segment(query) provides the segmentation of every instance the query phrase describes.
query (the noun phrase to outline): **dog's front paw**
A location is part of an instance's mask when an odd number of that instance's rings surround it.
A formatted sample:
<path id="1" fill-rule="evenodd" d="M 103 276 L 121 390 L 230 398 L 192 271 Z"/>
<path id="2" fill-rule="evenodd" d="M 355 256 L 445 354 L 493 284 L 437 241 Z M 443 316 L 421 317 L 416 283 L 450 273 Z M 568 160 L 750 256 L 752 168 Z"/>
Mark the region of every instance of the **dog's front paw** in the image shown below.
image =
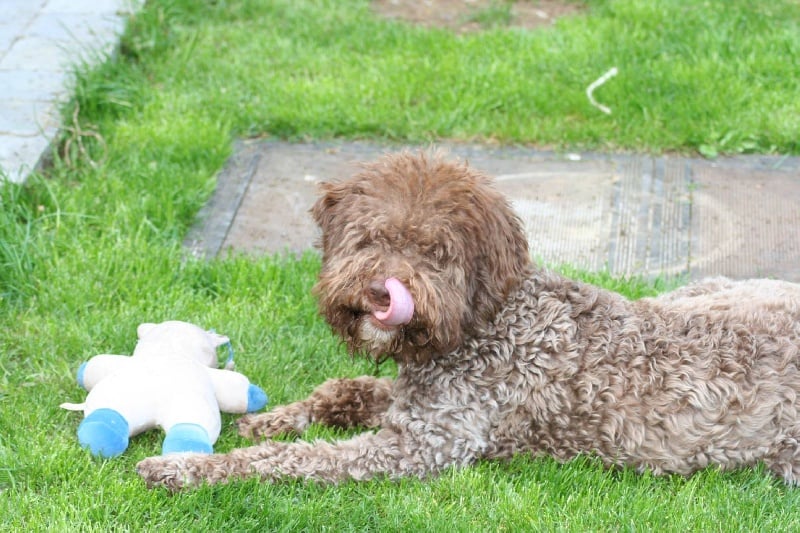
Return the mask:
<path id="1" fill-rule="evenodd" d="M 164 487 L 172 491 L 177 491 L 182 489 L 199 485 L 204 479 L 196 463 L 198 459 L 207 458 L 207 454 L 182 453 L 150 457 L 139 462 L 136 467 L 137 472 L 144 480 L 149 488 Z"/>
<path id="2" fill-rule="evenodd" d="M 277 408 L 272 411 L 266 413 L 250 414 L 243 416 L 237 420 L 238 431 L 240 435 L 247 438 L 260 440 L 283 434 L 298 435 L 304 431 L 309 424 L 307 416 L 302 416 L 298 413 L 294 413 L 286 408 Z"/>

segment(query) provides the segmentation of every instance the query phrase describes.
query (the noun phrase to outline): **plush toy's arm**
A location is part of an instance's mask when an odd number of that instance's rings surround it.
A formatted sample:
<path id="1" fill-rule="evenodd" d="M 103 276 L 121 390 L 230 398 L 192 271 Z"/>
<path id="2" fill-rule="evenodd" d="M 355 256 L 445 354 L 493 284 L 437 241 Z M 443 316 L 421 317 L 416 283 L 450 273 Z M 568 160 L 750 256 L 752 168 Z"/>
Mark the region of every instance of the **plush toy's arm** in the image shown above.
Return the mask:
<path id="1" fill-rule="evenodd" d="M 104 354 L 100 354 L 93 357 L 79 367 L 77 374 L 77 380 L 80 386 L 90 392 L 98 382 L 107 376 L 123 369 L 130 365 L 132 359 L 128 356 Z"/>
<path id="2" fill-rule="evenodd" d="M 219 405 L 220 411 L 228 413 L 243 413 L 256 411 L 262 409 L 267 403 L 268 399 L 266 393 L 260 388 L 250 383 L 247 377 L 240 373 L 228 370 L 208 368 L 208 372 L 214 385 L 215 394 Z"/>

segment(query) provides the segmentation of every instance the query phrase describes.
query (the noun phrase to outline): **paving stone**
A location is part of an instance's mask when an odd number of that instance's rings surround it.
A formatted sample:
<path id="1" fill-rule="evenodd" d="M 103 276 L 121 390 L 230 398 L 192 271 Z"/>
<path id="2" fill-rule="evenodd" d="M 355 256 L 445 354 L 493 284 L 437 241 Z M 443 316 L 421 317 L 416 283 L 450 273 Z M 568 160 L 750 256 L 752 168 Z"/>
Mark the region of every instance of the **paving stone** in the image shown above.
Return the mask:
<path id="1" fill-rule="evenodd" d="M 791 161 L 786 165 L 737 167 L 698 162 L 693 167 L 693 206 L 696 213 L 692 221 L 693 247 L 694 252 L 691 263 L 693 277 L 713 275 L 720 270 L 734 277 L 741 278 L 766 276 L 799 280 L 800 264 L 800 170 Z"/>
<path id="2" fill-rule="evenodd" d="M 34 136 L 32 137 L 3 137 L 0 146 L 0 179 L 6 178 L 14 183 L 21 183 L 36 167 L 40 159 L 50 145 L 48 139 L 43 136 Z"/>
<path id="3" fill-rule="evenodd" d="M 113 46 L 119 33 L 122 29 L 120 19 L 111 15 L 105 16 L 99 16 L 94 13 L 45 13 L 36 18 L 29 27 L 26 35 L 30 37 L 40 37 L 63 43 L 68 46 L 73 44 L 79 50 L 85 50 L 95 52 L 104 52 L 107 46 Z"/>
<path id="4" fill-rule="evenodd" d="M 471 163 L 494 175 L 497 187 L 511 199 L 513 206 L 522 219 L 534 256 L 541 261 L 554 262 L 569 260 L 575 265 L 593 271 L 603 267 L 609 244 L 611 217 L 610 207 L 613 199 L 616 176 L 614 166 L 610 161 L 600 160 L 573 162 L 551 161 L 531 161 L 503 173 L 497 164 L 477 157 Z"/>
<path id="5" fill-rule="evenodd" d="M 58 126 L 57 106 L 68 96 L 71 74 L 76 65 L 102 60 L 113 50 L 119 34 L 124 29 L 125 15 L 138 9 L 142 4 L 142 0 L 2 0 L 0 23 L 0 175 L 13 181 L 23 181 L 29 171 L 35 167 L 55 134 Z"/>
<path id="6" fill-rule="evenodd" d="M 22 136 L 33 136 L 41 134 L 51 135 L 59 124 L 59 117 L 53 105 L 48 102 L 42 102 L 11 100 L 0 100 L 0 133 Z"/>
<path id="7" fill-rule="evenodd" d="M 31 37 L 25 36 L 16 41 L 0 63 L 0 70 L 33 70 L 57 72 L 68 69 L 80 56 L 80 51 L 70 50 L 58 42 L 45 37 Z"/>
<path id="8" fill-rule="evenodd" d="M 653 157 L 637 155 L 558 154 L 522 149 L 455 145 L 447 147 L 453 158 L 467 159 L 470 164 L 494 176 L 498 189 L 507 195 L 524 223 L 534 258 L 548 264 L 567 264 L 591 271 L 607 271 L 616 276 L 684 276 L 695 278 L 721 274 L 737 278 L 761 276 L 800 280 L 800 158 L 740 157 L 709 161 L 673 156 Z M 242 141 L 220 175 L 217 189 L 185 243 L 195 255 L 209 257 L 230 253 L 262 254 L 299 253 L 312 249 L 317 233 L 308 211 L 316 197 L 317 182 L 342 179 L 356 171 L 358 162 L 375 159 L 384 152 L 402 147 L 362 143 L 312 143 L 294 144 L 271 141 Z"/>
<path id="9" fill-rule="evenodd" d="M 0 94 L 4 100 L 22 100 L 43 102 L 51 102 L 67 96 L 67 76 L 61 72 L 26 70 L 20 71 L 0 70 Z"/>
<path id="10" fill-rule="evenodd" d="M 122 12 L 130 12 L 142 4 L 144 0 L 48 0 L 40 11 L 44 13 L 85 13 L 108 14 L 118 14 Z"/>
<path id="11" fill-rule="evenodd" d="M 16 28 L 16 33 L 20 34 L 24 34 L 25 29 L 32 20 L 36 18 L 48 0 L 2 0 L 2 17 L 0 17 L 0 27 L 7 26 Z"/>
<path id="12" fill-rule="evenodd" d="M 13 44 L 19 37 L 19 30 L 16 26 L 0 21 L 0 61 L 1 61 Z"/>

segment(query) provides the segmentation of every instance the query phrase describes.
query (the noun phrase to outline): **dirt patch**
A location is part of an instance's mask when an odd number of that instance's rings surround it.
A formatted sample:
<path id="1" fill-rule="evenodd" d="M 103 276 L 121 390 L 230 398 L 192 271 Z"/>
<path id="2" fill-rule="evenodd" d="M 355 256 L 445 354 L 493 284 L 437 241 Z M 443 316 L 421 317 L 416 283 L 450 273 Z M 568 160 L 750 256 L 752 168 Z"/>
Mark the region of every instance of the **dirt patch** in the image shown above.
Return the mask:
<path id="1" fill-rule="evenodd" d="M 444 27 L 459 33 L 473 32 L 496 27 L 517 27 L 532 29 L 550 25 L 557 19 L 580 12 L 585 7 L 582 2 L 563 0 L 543 0 L 519 1 L 497 0 L 373 0 L 372 9 L 380 15 L 389 18 L 402 20 L 428 27 Z"/>

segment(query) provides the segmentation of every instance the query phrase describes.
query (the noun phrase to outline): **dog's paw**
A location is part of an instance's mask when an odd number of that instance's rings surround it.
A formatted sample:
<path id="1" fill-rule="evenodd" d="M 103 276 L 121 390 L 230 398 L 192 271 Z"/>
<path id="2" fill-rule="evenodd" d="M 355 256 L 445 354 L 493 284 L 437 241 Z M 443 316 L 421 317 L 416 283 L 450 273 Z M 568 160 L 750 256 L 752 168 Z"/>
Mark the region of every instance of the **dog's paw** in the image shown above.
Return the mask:
<path id="1" fill-rule="evenodd" d="M 299 417 L 288 412 L 287 409 L 277 408 L 274 410 L 266 413 L 250 414 L 243 416 L 237 420 L 238 431 L 241 436 L 248 438 L 261 440 L 273 437 L 279 435 L 298 435 L 308 427 L 309 423 L 306 417 Z"/>
<path id="2" fill-rule="evenodd" d="M 262 438 L 260 427 L 263 425 L 260 421 L 264 415 L 264 413 L 260 413 L 256 414 L 248 414 L 241 417 L 236 420 L 239 435 L 246 438 L 253 439 L 257 439 Z"/>
<path id="3" fill-rule="evenodd" d="M 200 472 L 197 461 L 210 457 L 206 454 L 183 453 L 149 457 L 139 462 L 136 467 L 136 471 L 144 480 L 148 488 L 164 487 L 171 491 L 175 491 L 199 485 L 204 479 Z"/>

